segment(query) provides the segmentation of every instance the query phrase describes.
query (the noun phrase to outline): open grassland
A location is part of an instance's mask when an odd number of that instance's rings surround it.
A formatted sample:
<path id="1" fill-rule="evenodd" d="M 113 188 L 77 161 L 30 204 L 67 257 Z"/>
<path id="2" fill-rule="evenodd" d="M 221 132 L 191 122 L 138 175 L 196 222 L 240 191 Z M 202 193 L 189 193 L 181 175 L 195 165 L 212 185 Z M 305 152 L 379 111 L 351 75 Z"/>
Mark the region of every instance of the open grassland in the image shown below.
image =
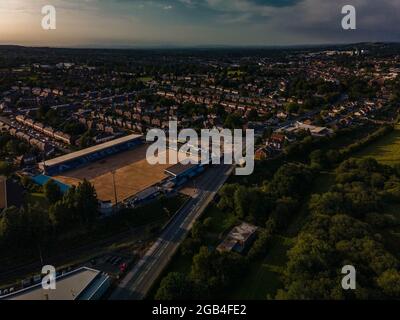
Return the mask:
<path id="1" fill-rule="evenodd" d="M 255 261 L 251 263 L 247 273 L 238 285 L 237 282 L 229 293 L 229 298 L 236 300 L 244 299 L 245 300 L 258 300 L 273 299 L 279 289 L 283 286 L 281 278 L 287 261 L 287 252 L 292 244 L 292 240 L 293 239 L 281 236 L 275 236 L 270 249 L 264 260 L 259 261 Z"/>
<path id="2" fill-rule="evenodd" d="M 355 157 L 360 159 L 370 157 L 374 158 L 383 164 L 392 165 L 400 164 L 400 124 L 398 124 L 393 132 L 383 137 L 354 155 Z"/>

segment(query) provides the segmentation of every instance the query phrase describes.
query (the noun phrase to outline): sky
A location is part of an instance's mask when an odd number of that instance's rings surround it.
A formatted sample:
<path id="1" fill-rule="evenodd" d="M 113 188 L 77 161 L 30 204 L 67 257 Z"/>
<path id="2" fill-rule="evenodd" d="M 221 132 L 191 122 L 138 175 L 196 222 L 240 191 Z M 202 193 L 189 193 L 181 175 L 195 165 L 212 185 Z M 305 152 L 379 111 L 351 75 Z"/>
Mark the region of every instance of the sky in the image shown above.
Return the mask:
<path id="1" fill-rule="evenodd" d="M 400 41 L 400 0 L 0 0 L 0 44 L 13 44 L 33 46 L 80 47 L 120 47 L 187 46 L 273 46 L 384 41 Z M 343 30 L 341 26 L 342 14 L 342 6 L 352 4 L 357 10 L 357 30 Z M 43 17 L 41 10 L 44 5 L 53 5 L 56 9 L 56 30 L 42 30 L 41 23 Z"/>

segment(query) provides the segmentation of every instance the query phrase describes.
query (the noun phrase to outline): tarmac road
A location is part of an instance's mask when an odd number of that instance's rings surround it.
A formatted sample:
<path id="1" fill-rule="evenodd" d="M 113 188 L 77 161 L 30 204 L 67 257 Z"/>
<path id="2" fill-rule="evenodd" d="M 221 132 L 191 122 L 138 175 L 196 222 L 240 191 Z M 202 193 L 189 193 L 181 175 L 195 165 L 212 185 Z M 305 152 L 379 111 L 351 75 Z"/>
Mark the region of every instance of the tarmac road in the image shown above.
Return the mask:
<path id="1" fill-rule="evenodd" d="M 152 286 L 159 277 L 175 253 L 181 243 L 185 238 L 195 222 L 200 216 L 219 190 L 224 184 L 234 168 L 232 165 L 216 165 L 208 169 L 203 175 L 196 186 L 197 194 L 186 203 L 177 213 L 166 228 L 161 235 L 144 256 L 128 274 L 124 277 L 110 297 L 110 300 L 140 300 L 145 298 Z"/>

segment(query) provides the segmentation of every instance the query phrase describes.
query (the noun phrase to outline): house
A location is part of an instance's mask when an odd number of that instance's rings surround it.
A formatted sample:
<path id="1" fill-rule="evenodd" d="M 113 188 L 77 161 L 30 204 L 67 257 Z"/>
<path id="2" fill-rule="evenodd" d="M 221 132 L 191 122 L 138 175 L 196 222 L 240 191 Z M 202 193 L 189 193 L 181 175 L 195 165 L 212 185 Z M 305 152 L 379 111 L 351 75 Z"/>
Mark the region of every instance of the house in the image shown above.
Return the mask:
<path id="1" fill-rule="evenodd" d="M 255 159 L 259 161 L 264 160 L 265 160 L 269 157 L 269 153 L 267 148 L 260 148 L 256 150 L 255 155 Z"/>
<path id="2" fill-rule="evenodd" d="M 232 252 L 243 253 L 251 244 L 254 240 L 256 236 L 256 232 L 259 228 L 247 223 L 243 223 L 237 226 L 232 229 L 222 243 L 217 247 L 217 251 L 221 252 Z"/>
<path id="3" fill-rule="evenodd" d="M 36 164 L 37 160 L 35 155 L 26 154 L 18 157 L 17 157 L 15 161 L 16 165 L 20 166 L 27 165 L 31 165 Z"/>
<path id="4" fill-rule="evenodd" d="M 274 135 L 273 133 L 269 139 L 268 138 L 267 145 L 269 147 L 277 150 L 281 150 L 284 146 L 285 140 L 286 142 L 286 137 L 284 134 L 274 133 Z"/>

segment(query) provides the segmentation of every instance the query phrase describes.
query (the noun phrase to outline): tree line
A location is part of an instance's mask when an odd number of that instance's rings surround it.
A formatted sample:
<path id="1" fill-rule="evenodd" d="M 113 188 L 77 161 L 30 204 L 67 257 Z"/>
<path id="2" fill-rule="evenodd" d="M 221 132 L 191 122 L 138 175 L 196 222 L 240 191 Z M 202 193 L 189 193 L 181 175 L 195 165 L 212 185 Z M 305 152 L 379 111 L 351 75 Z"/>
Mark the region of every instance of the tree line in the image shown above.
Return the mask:
<path id="1" fill-rule="evenodd" d="M 95 189 L 89 182 L 85 180 L 76 187 L 72 187 L 63 195 L 58 185 L 51 179 L 44 187 L 44 192 L 50 207 L 47 209 L 37 204 L 32 205 L 28 201 L 20 208 L 11 207 L 4 210 L 0 216 L 0 247 L 3 252 L 13 252 L 17 249 L 19 253 L 30 254 L 37 252 L 37 247 L 50 247 L 59 240 L 65 231 L 70 230 L 76 227 L 90 229 L 95 220 L 99 216 L 97 195 Z M 29 181 L 24 181 L 25 185 L 29 185 Z"/>
<path id="2" fill-rule="evenodd" d="M 288 253 L 289 260 L 284 273 L 285 289 L 279 290 L 276 298 L 282 299 L 400 299 L 400 276 L 397 249 L 392 247 L 397 236 L 394 231 L 400 226 L 400 218 L 390 210 L 400 204 L 400 165 L 394 168 L 380 164 L 374 159 L 357 160 L 349 159 L 341 164 L 336 171 L 336 181 L 329 192 L 313 195 L 309 202 L 310 217 L 297 238 L 296 244 Z M 346 265 L 353 265 L 357 272 L 357 290 L 343 290 L 341 286 L 341 268 Z"/>

